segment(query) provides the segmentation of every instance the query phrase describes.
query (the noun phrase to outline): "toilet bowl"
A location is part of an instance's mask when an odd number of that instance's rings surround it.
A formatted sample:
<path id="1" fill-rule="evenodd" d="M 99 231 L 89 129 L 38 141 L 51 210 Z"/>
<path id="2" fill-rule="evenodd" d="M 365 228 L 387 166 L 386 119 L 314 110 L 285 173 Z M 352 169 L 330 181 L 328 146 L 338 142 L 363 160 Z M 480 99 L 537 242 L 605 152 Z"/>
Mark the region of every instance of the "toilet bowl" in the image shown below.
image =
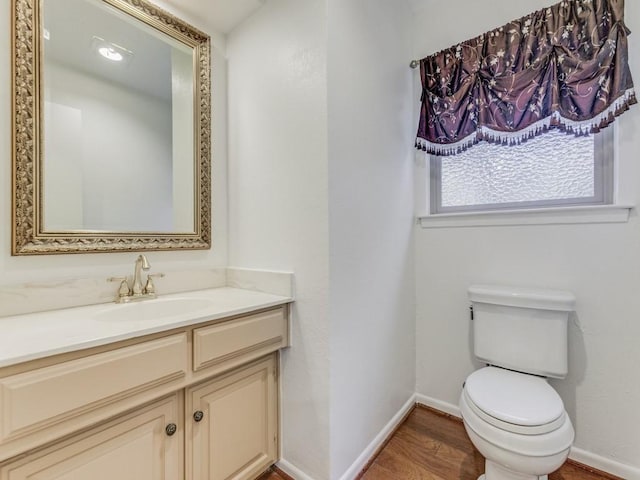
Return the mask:
<path id="1" fill-rule="evenodd" d="M 574 429 L 559 397 L 543 378 L 493 367 L 486 367 L 471 374 L 466 381 L 460 400 L 460 409 L 468 436 L 477 449 L 486 458 L 485 473 L 479 479 L 486 480 L 546 480 L 549 473 L 558 469 L 567 459 L 574 436 Z"/>
<path id="2" fill-rule="evenodd" d="M 470 374 L 465 381 L 460 399 L 460 409 L 467 434 L 474 445 L 485 458 L 485 472 L 478 480 L 547 480 L 550 473 L 560 468 L 567 458 L 575 435 L 573 427 L 560 397 L 547 381 L 547 377 L 563 379 L 568 371 L 567 328 L 569 313 L 575 309 L 575 298 L 570 292 L 483 285 L 469 287 L 469 296 L 472 303 L 473 346 L 475 357 L 489 365 Z"/>

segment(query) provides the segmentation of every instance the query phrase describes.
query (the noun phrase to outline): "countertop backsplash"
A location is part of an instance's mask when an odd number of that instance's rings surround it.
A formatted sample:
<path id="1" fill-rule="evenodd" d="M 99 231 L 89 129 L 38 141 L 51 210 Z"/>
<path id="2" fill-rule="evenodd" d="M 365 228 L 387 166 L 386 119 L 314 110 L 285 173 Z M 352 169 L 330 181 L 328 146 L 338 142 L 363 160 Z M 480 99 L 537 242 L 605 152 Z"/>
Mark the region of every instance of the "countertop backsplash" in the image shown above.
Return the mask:
<path id="1" fill-rule="evenodd" d="M 114 302 L 118 288 L 118 282 L 110 282 L 104 277 L 98 278 L 85 278 L 63 279 L 58 281 L 32 282 L 16 285 L 0 286 L 0 322 L 2 317 L 52 310 Z M 219 267 L 210 269 L 175 271 L 164 271 L 164 277 L 154 279 L 158 295 L 216 288 L 228 286 L 278 295 L 293 297 L 293 274 L 286 272 L 276 272 L 238 268 Z"/>

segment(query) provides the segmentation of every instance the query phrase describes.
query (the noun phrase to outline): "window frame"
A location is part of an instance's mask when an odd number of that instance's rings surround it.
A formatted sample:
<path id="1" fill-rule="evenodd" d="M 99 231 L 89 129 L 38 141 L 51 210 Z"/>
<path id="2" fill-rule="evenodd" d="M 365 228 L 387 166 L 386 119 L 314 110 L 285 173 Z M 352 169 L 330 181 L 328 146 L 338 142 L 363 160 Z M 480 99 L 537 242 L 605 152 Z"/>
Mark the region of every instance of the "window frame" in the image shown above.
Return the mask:
<path id="1" fill-rule="evenodd" d="M 459 214 L 481 212 L 497 213 L 501 211 L 507 211 L 511 212 L 575 206 L 587 206 L 610 205 L 614 204 L 615 176 L 615 126 L 609 126 L 597 134 L 594 139 L 594 196 L 590 197 L 559 199 L 491 204 L 442 207 L 441 182 L 441 157 L 433 155 L 428 155 L 429 173 L 429 215 Z"/>

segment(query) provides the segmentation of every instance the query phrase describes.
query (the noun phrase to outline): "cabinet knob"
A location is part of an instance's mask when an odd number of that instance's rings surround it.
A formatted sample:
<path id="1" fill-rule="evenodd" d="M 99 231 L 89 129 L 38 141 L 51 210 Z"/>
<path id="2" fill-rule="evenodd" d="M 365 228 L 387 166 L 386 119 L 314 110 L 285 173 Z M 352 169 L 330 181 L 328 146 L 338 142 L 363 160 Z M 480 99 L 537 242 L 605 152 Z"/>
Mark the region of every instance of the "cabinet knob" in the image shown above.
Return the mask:
<path id="1" fill-rule="evenodd" d="M 202 411 L 198 410 L 193 415 L 193 417 L 196 422 L 200 422 L 203 418 L 204 417 L 204 413 Z"/>
<path id="2" fill-rule="evenodd" d="M 165 430 L 167 435 L 170 436 L 174 435 L 176 433 L 177 429 L 177 425 L 175 423 L 171 423 L 167 425 Z"/>

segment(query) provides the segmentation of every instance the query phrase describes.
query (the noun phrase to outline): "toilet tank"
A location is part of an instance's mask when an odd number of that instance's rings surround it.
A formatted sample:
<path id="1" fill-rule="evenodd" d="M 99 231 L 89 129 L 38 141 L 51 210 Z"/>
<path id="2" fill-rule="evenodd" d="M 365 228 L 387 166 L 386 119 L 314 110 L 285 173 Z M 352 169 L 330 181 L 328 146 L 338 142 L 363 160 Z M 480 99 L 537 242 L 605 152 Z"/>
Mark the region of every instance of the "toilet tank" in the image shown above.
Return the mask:
<path id="1" fill-rule="evenodd" d="M 540 289 L 508 287 L 492 285 L 474 285 L 469 288 L 469 296 L 473 309 L 473 335 L 474 353 L 477 358 L 489 364 L 513 370 L 547 377 L 564 378 L 568 371 L 568 314 L 575 309 L 575 296 L 570 292 Z"/>

